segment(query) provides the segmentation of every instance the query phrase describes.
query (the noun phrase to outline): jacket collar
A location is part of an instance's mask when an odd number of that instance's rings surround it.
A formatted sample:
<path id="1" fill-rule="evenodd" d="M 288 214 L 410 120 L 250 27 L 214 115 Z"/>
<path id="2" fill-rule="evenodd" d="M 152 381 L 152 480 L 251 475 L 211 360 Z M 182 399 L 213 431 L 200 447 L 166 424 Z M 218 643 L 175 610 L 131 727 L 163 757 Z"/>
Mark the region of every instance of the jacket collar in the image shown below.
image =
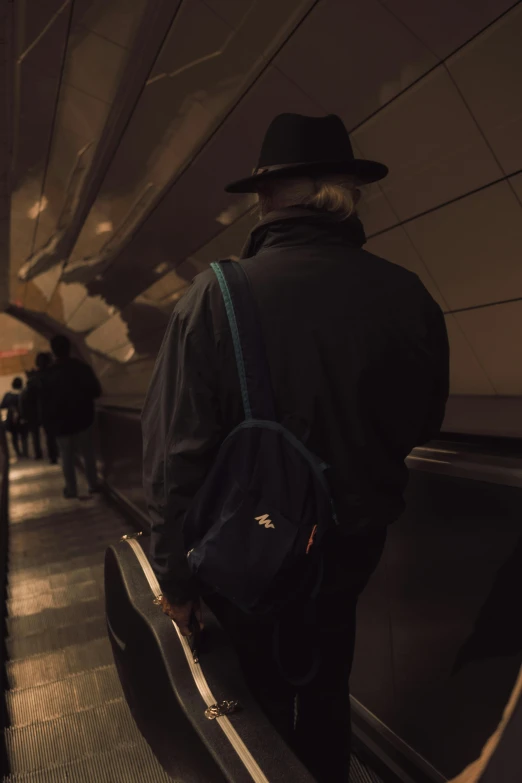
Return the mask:
<path id="1" fill-rule="evenodd" d="M 241 253 L 241 258 L 251 257 L 263 251 L 276 246 L 320 245 L 349 245 L 356 248 L 360 248 L 367 242 L 363 226 L 357 215 L 343 221 L 336 215 L 309 208 L 297 207 L 291 207 L 281 210 L 271 212 L 260 221 L 251 232 Z"/>

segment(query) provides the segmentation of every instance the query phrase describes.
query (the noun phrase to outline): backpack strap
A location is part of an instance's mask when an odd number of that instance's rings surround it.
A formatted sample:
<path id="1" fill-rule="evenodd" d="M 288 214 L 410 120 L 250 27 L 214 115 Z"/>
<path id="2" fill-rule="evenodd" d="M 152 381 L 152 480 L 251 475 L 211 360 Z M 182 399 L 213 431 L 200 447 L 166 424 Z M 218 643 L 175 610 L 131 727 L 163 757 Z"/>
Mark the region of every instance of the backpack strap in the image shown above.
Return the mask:
<path id="1" fill-rule="evenodd" d="M 258 311 L 249 280 L 242 265 L 232 261 L 222 261 L 211 264 L 220 286 L 232 335 L 236 361 L 240 382 L 244 411 L 246 420 L 256 419 L 276 421 L 275 403 L 270 374 Z"/>

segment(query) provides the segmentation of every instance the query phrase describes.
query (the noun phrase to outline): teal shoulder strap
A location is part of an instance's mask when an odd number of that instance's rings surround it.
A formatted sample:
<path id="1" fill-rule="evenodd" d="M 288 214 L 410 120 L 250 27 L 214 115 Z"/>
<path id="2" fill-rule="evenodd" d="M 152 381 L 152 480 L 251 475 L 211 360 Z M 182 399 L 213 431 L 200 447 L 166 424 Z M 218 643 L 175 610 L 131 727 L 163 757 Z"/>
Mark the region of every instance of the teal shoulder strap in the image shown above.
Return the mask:
<path id="1" fill-rule="evenodd" d="M 246 420 L 257 419 L 276 421 L 275 407 L 269 367 L 257 307 L 246 272 L 241 264 L 230 261 L 214 262 L 211 267 L 216 275 L 220 286 L 231 331 L 245 416 Z"/>

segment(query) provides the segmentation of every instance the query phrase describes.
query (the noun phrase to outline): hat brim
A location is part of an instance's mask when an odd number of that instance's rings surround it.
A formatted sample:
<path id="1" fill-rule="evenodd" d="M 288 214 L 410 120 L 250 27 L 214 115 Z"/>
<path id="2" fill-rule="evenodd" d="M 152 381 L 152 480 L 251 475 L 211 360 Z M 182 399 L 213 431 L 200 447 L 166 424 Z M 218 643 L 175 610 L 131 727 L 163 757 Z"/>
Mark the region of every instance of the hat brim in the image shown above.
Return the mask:
<path id="1" fill-rule="evenodd" d="M 380 180 L 387 176 L 389 170 L 385 165 L 375 161 L 360 159 L 353 159 L 348 161 L 319 162 L 298 164 L 271 170 L 236 181 L 226 186 L 225 191 L 229 193 L 254 193 L 259 191 L 264 184 L 279 179 L 289 179 L 299 177 L 318 177 L 322 175 L 339 174 L 350 176 L 356 185 L 363 185 L 372 183 Z"/>

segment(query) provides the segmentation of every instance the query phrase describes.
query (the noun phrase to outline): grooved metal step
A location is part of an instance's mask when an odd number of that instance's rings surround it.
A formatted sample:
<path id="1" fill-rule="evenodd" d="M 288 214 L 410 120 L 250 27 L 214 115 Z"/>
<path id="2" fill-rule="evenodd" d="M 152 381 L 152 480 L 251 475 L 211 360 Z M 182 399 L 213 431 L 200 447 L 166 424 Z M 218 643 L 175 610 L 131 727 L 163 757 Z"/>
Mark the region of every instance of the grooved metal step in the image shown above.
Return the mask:
<path id="1" fill-rule="evenodd" d="M 139 742 L 141 737 L 124 700 L 121 698 L 95 708 L 88 709 L 41 723 L 30 724 L 21 728 L 8 728 L 4 734 L 11 772 L 16 774 L 41 769 L 51 769 L 96 753 L 102 753 L 126 744 Z"/>
<path id="2" fill-rule="evenodd" d="M 49 563 L 35 567 L 15 569 L 10 566 L 8 574 L 8 581 L 11 586 L 18 585 L 33 579 L 42 579 L 61 574 L 67 578 L 67 572 L 99 566 L 103 559 L 103 553 L 97 553 L 86 556 L 80 556 L 63 561 L 62 560 Z"/>
<path id="3" fill-rule="evenodd" d="M 106 628 L 105 617 L 102 615 L 81 623 L 55 629 L 51 628 L 42 633 L 16 637 L 6 639 L 7 657 L 12 660 L 38 655 L 81 643 L 88 642 L 106 635 Z"/>
<path id="4" fill-rule="evenodd" d="M 116 749 L 102 754 L 91 755 L 62 766 L 56 767 L 50 770 L 42 770 L 23 774 L 13 774 L 4 779 L 4 783 L 172 783 L 173 779 L 163 770 L 153 755 L 148 745 L 143 742 L 138 745 L 134 744 L 122 745 Z"/>
<path id="5" fill-rule="evenodd" d="M 58 561 L 63 564 L 76 557 L 102 554 L 108 546 L 118 540 L 117 537 L 105 534 L 104 536 L 95 539 L 91 541 L 77 542 L 67 545 L 63 545 L 59 544 L 59 552 L 57 552 L 58 545 L 43 547 L 37 552 L 30 553 L 24 552 L 11 553 L 8 558 L 8 566 L 17 569 L 25 568 L 29 569 L 42 567 Z"/>
<path id="6" fill-rule="evenodd" d="M 104 552 L 108 545 L 118 540 L 119 536 L 111 532 L 104 531 L 103 534 L 94 535 L 90 540 L 77 540 L 67 543 L 55 541 L 53 545 L 39 546 L 36 551 L 30 552 L 23 550 L 16 551 L 10 550 L 8 561 L 9 568 L 37 568 L 57 561 L 57 556 L 59 552 L 59 562 L 63 563 L 75 557 L 93 555 Z"/>
<path id="7" fill-rule="evenodd" d="M 365 765 L 355 754 L 352 754 L 351 760 L 350 775 L 349 783 L 383 783 L 382 779 L 372 770 Z"/>
<path id="8" fill-rule="evenodd" d="M 152 783 L 172 780 L 162 769 L 137 729 L 123 696 L 106 631 L 103 590 L 103 561 L 105 548 L 133 528 L 99 498 L 84 503 L 65 501 L 61 496 L 62 479 L 56 472 L 42 465 L 23 467 L 14 471 L 8 563 L 7 637 L 6 641 L 8 690 L 5 695 L 10 727 L 4 732 L 11 773 L 4 783 L 58 783 L 62 781 L 88 783 Z"/>
<path id="9" fill-rule="evenodd" d="M 8 686 L 12 689 L 24 689 L 58 681 L 82 672 L 113 664 L 112 650 L 108 638 L 104 637 L 80 644 L 74 645 L 49 653 L 7 662 L 6 669 Z"/>
<path id="10" fill-rule="evenodd" d="M 99 562 L 92 566 L 74 569 L 61 573 L 35 578 L 29 581 L 18 580 L 8 586 L 8 592 L 9 599 L 21 599 L 52 592 L 56 590 L 74 586 L 83 582 L 94 581 L 103 585 L 103 563 Z"/>
<path id="11" fill-rule="evenodd" d="M 82 492 L 82 498 L 90 502 L 86 504 L 77 500 L 71 502 L 65 499 L 56 492 L 39 497 L 35 494 L 26 499 L 22 496 L 17 499 L 16 503 L 11 505 L 10 520 L 11 525 L 26 524 L 38 520 L 43 520 L 53 517 L 55 524 L 60 516 L 69 517 L 74 513 L 83 512 L 89 505 L 92 512 L 100 509 L 100 498 L 91 498 Z"/>
<path id="12" fill-rule="evenodd" d="M 108 512 L 111 517 L 111 528 L 129 527 L 129 522 L 109 509 L 103 502 L 102 505 L 76 504 L 58 509 L 48 508 L 49 513 L 24 518 L 20 514 L 18 520 L 11 526 L 13 537 L 21 535 L 22 531 L 41 532 L 45 535 L 49 535 L 50 531 L 62 532 L 83 530 L 87 535 L 91 526 L 101 522 L 107 517 Z M 11 511 L 15 511 L 23 499 L 22 498 L 11 504 Z M 52 507 L 52 497 L 50 503 Z"/>
<path id="13" fill-rule="evenodd" d="M 28 597 L 11 599 L 7 599 L 7 613 L 9 617 L 25 617 L 46 610 L 53 610 L 93 600 L 103 600 L 103 584 L 95 581 L 91 580 L 64 588 L 57 588 L 53 591 L 41 592 Z"/>
<path id="14" fill-rule="evenodd" d="M 12 638 L 43 633 L 50 629 L 57 630 L 64 627 L 84 622 L 104 614 L 104 603 L 102 599 L 98 598 L 94 600 L 85 601 L 80 604 L 75 604 L 55 609 L 45 609 L 35 614 L 24 616 L 8 617 L 6 621 L 8 637 Z"/>
<path id="15" fill-rule="evenodd" d="M 78 515 L 77 512 L 68 524 L 64 524 L 63 516 L 58 523 L 51 524 L 50 519 L 44 529 L 38 525 L 37 530 L 33 521 L 18 523 L 17 527 L 13 529 L 9 542 L 9 549 L 13 551 L 31 551 L 36 546 L 48 546 L 57 538 L 66 545 L 82 539 L 84 540 L 111 532 L 117 533 L 129 529 L 129 524 L 114 522 L 108 531 L 105 514 L 98 514 L 89 518 L 81 517 L 82 527 L 78 526 Z"/>
<path id="16" fill-rule="evenodd" d="M 122 697 L 122 691 L 115 666 L 113 664 L 101 668 L 73 675 L 66 679 L 24 689 L 7 691 L 6 696 L 7 709 L 11 728 L 19 728 L 32 723 L 52 720 L 82 710 L 97 706 Z"/>

